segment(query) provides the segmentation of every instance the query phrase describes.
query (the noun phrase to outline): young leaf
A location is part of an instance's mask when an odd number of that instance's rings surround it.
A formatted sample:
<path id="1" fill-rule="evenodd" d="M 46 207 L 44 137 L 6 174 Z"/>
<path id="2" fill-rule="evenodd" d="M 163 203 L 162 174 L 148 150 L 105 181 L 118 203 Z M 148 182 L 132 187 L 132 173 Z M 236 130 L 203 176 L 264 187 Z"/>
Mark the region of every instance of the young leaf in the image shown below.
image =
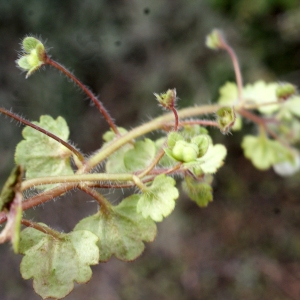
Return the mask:
<path id="1" fill-rule="evenodd" d="M 192 177 L 188 176 L 186 176 L 184 182 L 183 180 L 182 186 L 186 193 L 187 193 L 191 200 L 195 201 L 200 207 L 206 207 L 209 203 L 209 202 L 213 201 L 213 197 L 211 184 L 212 178 L 211 176 L 206 177 L 204 180 L 197 180 Z"/>
<path id="2" fill-rule="evenodd" d="M 27 179 L 45 176 L 50 176 L 69 175 L 74 174 L 70 164 L 71 151 L 56 141 L 42 133 L 30 127 L 25 127 L 22 133 L 24 138 L 17 146 L 15 154 L 15 159 L 16 163 L 22 165 L 26 171 L 26 177 Z M 49 116 L 45 115 L 40 117 L 40 122 L 32 122 L 54 134 L 66 141 L 69 135 L 69 130 L 65 120 L 60 116 L 56 120 Z M 45 186 L 38 186 L 38 188 L 45 189 Z M 51 186 L 47 186 L 47 188 L 51 188 Z"/>
<path id="3" fill-rule="evenodd" d="M 126 171 L 132 172 L 136 171 L 141 170 L 148 166 L 154 158 L 155 156 L 156 150 L 155 143 L 149 139 L 146 138 L 144 141 L 137 141 L 134 145 L 134 149 L 132 149 L 126 152 L 124 156 L 124 164 L 126 168 Z"/>
<path id="4" fill-rule="evenodd" d="M 263 134 L 259 136 L 254 136 L 248 135 L 244 137 L 242 143 L 242 147 L 244 150 L 244 154 L 246 158 L 250 159 L 255 167 L 261 170 L 265 170 L 269 168 L 273 165 L 285 161 L 293 161 L 293 156 L 291 151 L 275 140 L 270 140 Z"/>
<path id="5" fill-rule="evenodd" d="M 90 280 L 92 273 L 90 266 L 98 263 L 99 257 L 99 250 L 96 244 L 99 238 L 89 231 L 75 231 L 68 234 L 61 234 L 61 238 L 55 238 L 50 235 L 29 227 L 21 232 L 20 249 L 20 253 L 24 255 L 20 267 L 21 273 L 24 279 L 28 279 L 33 278 L 33 285 L 35 292 L 45 299 L 49 297 L 57 299 L 61 299 L 70 293 L 74 286 L 74 280 L 78 283 L 85 283 Z"/>
<path id="6" fill-rule="evenodd" d="M 140 196 L 138 195 L 133 195 L 123 200 L 119 205 L 111 207 L 109 211 L 101 210 L 97 213 L 80 221 L 76 226 L 74 230 L 89 230 L 99 237 L 98 245 L 100 252 L 100 261 L 108 261 L 113 254 L 120 260 L 129 261 L 136 259 L 144 250 L 144 242 L 149 242 L 153 241 L 156 235 L 156 224 L 151 219 L 142 217 L 137 211 L 136 207 Z"/>
<path id="7" fill-rule="evenodd" d="M 163 174 L 161 174 L 155 178 L 151 186 L 145 191 L 140 196 L 139 200 L 137 204 L 137 212 L 142 214 L 145 219 L 149 217 L 154 221 L 158 222 L 162 221 L 164 217 L 168 216 L 173 210 L 175 206 L 175 201 L 179 195 L 177 188 L 175 186 L 176 183 L 174 179 Z"/>

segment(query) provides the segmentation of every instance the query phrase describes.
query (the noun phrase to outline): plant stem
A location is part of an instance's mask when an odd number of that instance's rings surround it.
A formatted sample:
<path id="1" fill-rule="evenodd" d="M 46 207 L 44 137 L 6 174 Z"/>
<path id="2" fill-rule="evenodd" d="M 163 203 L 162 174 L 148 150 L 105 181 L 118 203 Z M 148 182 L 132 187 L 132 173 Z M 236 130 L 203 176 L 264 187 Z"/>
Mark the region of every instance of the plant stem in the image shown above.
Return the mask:
<path id="1" fill-rule="evenodd" d="M 242 77 L 239 64 L 238 59 L 233 49 L 226 41 L 221 34 L 220 37 L 222 44 L 222 48 L 229 54 L 232 61 L 236 78 L 236 80 L 238 91 L 238 99 L 240 103 L 242 100 L 242 96 L 243 84 Z"/>
<path id="2" fill-rule="evenodd" d="M 118 129 L 113 120 L 106 109 L 105 108 L 102 103 L 85 85 L 76 77 L 68 70 L 63 66 L 57 62 L 53 60 L 48 56 L 47 56 L 44 63 L 52 66 L 60 71 L 68 77 L 78 85 L 93 102 L 104 117 L 116 135 L 120 135 Z"/>
<path id="3" fill-rule="evenodd" d="M 146 185 L 144 185 L 144 184 L 140 179 L 138 176 L 133 175 L 133 180 L 134 182 L 142 192 L 145 192 L 147 189 Z"/>
<path id="4" fill-rule="evenodd" d="M 79 189 L 80 189 L 91 196 L 99 203 L 101 210 L 106 211 L 108 212 L 111 206 L 110 202 L 101 194 L 99 193 L 95 190 L 83 184 L 84 185 L 79 185 Z"/>
<path id="5" fill-rule="evenodd" d="M 163 148 L 164 146 L 159 150 L 159 151 L 156 156 L 151 163 L 144 171 L 139 174 L 138 175 L 139 178 L 142 178 L 148 174 L 157 164 L 164 155 L 165 153 Z M 166 144 L 166 143 L 167 142 L 163 143 Z"/>
<path id="6" fill-rule="evenodd" d="M 63 140 L 57 136 L 46 130 L 19 116 L 9 111 L 4 108 L 0 107 L 0 113 L 2 113 L 16 120 L 21 123 L 34 129 L 48 136 L 53 139 L 59 143 L 63 145 L 70 150 L 73 154 L 77 156 L 80 161 L 83 162 L 84 160 L 84 158 L 82 154 L 71 145 Z"/>
<path id="7" fill-rule="evenodd" d="M 259 125 L 271 136 L 278 141 L 284 146 L 289 149 L 292 150 L 292 148 L 289 144 L 284 141 L 274 132 L 269 128 L 268 127 L 266 123 L 269 121 L 266 121 L 262 118 L 256 115 L 251 113 L 250 111 L 243 109 L 239 109 L 238 112 L 239 114 L 248 119 Z"/>
<path id="8" fill-rule="evenodd" d="M 130 131 L 124 135 L 111 142 L 111 144 L 93 155 L 86 161 L 85 172 L 87 172 L 92 169 L 101 162 L 114 152 L 127 143 L 136 138 L 152 131 L 157 130 L 164 127 L 166 123 L 172 121 L 173 117 L 174 117 L 173 113 L 169 113 L 154 119 Z M 199 115 L 207 114 L 216 112 L 221 106 L 219 105 L 207 105 L 209 106 L 190 107 L 192 108 L 183 109 L 178 111 L 178 117 L 180 118 L 191 117 Z"/>
<path id="9" fill-rule="evenodd" d="M 175 119 L 174 127 L 174 131 L 178 131 L 178 126 L 179 120 L 178 113 L 175 107 L 173 107 L 175 106 L 171 107 L 171 109 L 174 115 Z"/>
<path id="10" fill-rule="evenodd" d="M 218 127 L 219 129 L 219 125 L 216 121 L 208 120 L 188 120 L 186 121 L 180 121 L 179 126 L 192 125 L 198 125 L 207 126 Z"/>
<path id="11" fill-rule="evenodd" d="M 54 230 L 50 228 L 34 222 L 30 221 L 26 219 L 22 219 L 20 223 L 28 227 L 31 227 L 44 233 L 50 235 L 56 239 L 60 239 L 61 238 L 61 234 L 57 231 Z"/>
<path id="12" fill-rule="evenodd" d="M 23 191 L 36 186 L 41 185 L 47 184 L 66 183 L 75 183 L 79 184 L 86 181 L 133 181 L 132 177 L 134 176 L 130 173 L 118 174 L 96 173 L 93 173 L 91 174 L 79 174 L 60 176 L 52 176 L 35 178 L 26 180 L 22 182 L 21 189 Z"/>

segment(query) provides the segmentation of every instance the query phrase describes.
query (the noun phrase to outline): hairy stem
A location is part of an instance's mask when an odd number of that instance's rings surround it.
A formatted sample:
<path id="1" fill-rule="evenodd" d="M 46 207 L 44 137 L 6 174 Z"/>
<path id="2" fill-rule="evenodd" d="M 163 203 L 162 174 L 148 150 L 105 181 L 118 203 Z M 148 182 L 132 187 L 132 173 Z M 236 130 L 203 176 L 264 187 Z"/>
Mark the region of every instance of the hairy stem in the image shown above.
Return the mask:
<path id="1" fill-rule="evenodd" d="M 70 150 L 73 154 L 77 156 L 80 161 L 83 162 L 84 160 L 84 158 L 82 154 L 71 145 L 50 132 L 46 130 L 19 116 L 9 111 L 4 108 L 0 107 L 0 113 L 2 113 L 16 120 L 21 123 L 34 129 L 48 136 L 53 139 L 59 143 L 63 145 Z"/>
<path id="2" fill-rule="evenodd" d="M 92 173 L 94 174 L 79 174 L 60 176 L 52 176 L 35 178 L 26 180 L 22 182 L 21 189 L 23 191 L 30 188 L 40 185 L 50 184 L 63 183 L 75 183 L 79 184 L 88 181 L 132 181 L 133 179 L 132 180 L 133 175 L 129 173 L 119 174 L 96 173 Z"/>
<path id="3" fill-rule="evenodd" d="M 173 113 L 169 113 L 154 119 L 134 129 L 122 136 L 113 141 L 109 146 L 102 149 L 89 158 L 86 164 L 84 172 L 87 172 L 92 169 L 101 162 L 114 152 L 127 143 L 136 138 L 152 131 L 157 130 L 164 127 L 166 123 L 172 121 L 173 117 L 174 117 Z M 178 111 L 178 117 L 183 118 L 212 113 L 216 112 L 221 106 L 219 105 L 207 105 L 209 106 L 190 107 L 192 108 L 183 109 Z"/>
<path id="4" fill-rule="evenodd" d="M 240 103 L 242 101 L 242 97 L 243 83 L 242 77 L 239 64 L 238 59 L 233 49 L 226 41 L 221 34 L 220 36 L 222 44 L 222 48 L 229 54 L 232 61 L 236 78 L 236 80 L 238 91 L 238 99 Z"/>
<path id="5" fill-rule="evenodd" d="M 56 239 L 60 239 L 61 238 L 61 234 L 58 232 L 50 228 L 37 223 L 31 221 L 26 219 L 22 219 L 21 222 L 24 226 L 31 227 L 44 233 L 50 235 Z"/>
<path id="6" fill-rule="evenodd" d="M 107 111 L 100 100 L 75 76 L 63 66 L 49 57 L 47 56 L 44 63 L 52 66 L 60 71 L 68 77 L 78 85 L 93 102 L 104 117 L 114 132 L 115 134 L 119 135 L 119 131 L 112 118 Z"/>
<path id="7" fill-rule="evenodd" d="M 179 121 L 178 113 L 175 107 L 171 107 L 171 109 L 174 115 L 175 119 L 174 127 L 174 131 L 178 131 L 178 127 Z"/>
<path id="8" fill-rule="evenodd" d="M 102 211 L 106 211 L 108 212 L 111 206 L 110 202 L 101 194 L 92 188 L 89 187 L 83 184 L 84 185 L 79 185 L 79 189 L 80 189 L 94 198 L 99 204 Z"/>

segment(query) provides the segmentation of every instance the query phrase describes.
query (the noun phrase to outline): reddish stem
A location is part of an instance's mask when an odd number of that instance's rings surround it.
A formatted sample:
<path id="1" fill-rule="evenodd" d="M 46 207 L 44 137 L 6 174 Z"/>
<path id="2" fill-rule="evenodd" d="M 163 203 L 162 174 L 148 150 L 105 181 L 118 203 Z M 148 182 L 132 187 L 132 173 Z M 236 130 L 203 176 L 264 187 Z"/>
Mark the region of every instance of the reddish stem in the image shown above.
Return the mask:
<path id="1" fill-rule="evenodd" d="M 106 109 L 105 108 L 102 103 L 86 86 L 69 71 L 63 66 L 57 62 L 53 60 L 48 56 L 47 55 L 43 63 L 53 66 L 64 74 L 77 84 L 86 94 L 93 102 L 104 117 L 116 135 L 120 135 L 118 129 L 113 120 Z"/>
<path id="2" fill-rule="evenodd" d="M 223 37 L 221 33 L 219 36 L 222 44 L 222 48 L 230 55 L 233 65 L 236 78 L 236 80 L 238 91 L 238 97 L 239 101 L 242 101 L 242 97 L 243 83 L 242 77 L 239 64 L 238 61 L 238 59 L 233 49 L 226 41 Z"/>
<path id="3" fill-rule="evenodd" d="M 178 131 L 179 120 L 178 113 L 175 107 L 173 106 L 172 105 L 171 109 L 173 113 L 175 118 L 174 131 Z"/>
<path id="4" fill-rule="evenodd" d="M 21 123 L 34 129 L 46 135 L 63 145 L 70 150 L 73 154 L 77 156 L 80 161 L 83 162 L 84 160 L 84 158 L 82 154 L 71 145 L 63 140 L 57 136 L 46 130 L 19 116 L 18 116 L 10 111 L 9 111 L 4 108 L 0 107 L 0 113 L 2 113 L 16 120 Z"/>
<path id="5" fill-rule="evenodd" d="M 28 220 L 26 219 L 22 219 L 21 222 L 21 224 L 27 227 L 31 227 L 44 233 L 50 235 L 56 239 L 62 238 L 61 237 L 60 233 L 50 228 L 39 224 Z"/>

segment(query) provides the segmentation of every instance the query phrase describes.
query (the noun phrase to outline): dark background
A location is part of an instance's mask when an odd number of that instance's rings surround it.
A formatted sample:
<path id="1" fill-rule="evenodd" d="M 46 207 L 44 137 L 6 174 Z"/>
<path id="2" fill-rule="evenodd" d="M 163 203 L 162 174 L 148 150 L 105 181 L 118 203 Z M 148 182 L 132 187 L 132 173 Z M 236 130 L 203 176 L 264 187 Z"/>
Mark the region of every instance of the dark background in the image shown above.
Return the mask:
<path id="1" fill-rule="evenodd" d="M 217 100 L 218 88 L 228 80 L 235 80 L 229 57 L 224 53 L 211 51 L 204 46 L 205 36 L 214 28 L 221 28 L 236 51 L 239 58 L 245 82 L 252 82 L 258 79 L 288 81 L 300 85 L 300 6 L 298 0 L 227 0 L 109 0 L 63 0 L 0 0 L 0 105 L 33 120 L 38 120 L 40 115 L 63 116 L 70 126 L 72 141 L 86 153 L 91 153 L 101 146 L 103 132 L 109 129 L 99 113 L 73 84 L 55 70 L 47 67 L 27 79 L 15 66 L 20 41 L 25 35 L 32 34 L 39 36 L 45 41 L 53 58 L 68 67 L 97 94 L 120 126 L 130 128 L 161 113 L 152 95 L 175 87 L 180 98 L 179 107 L 212 103 Z M 93 278 L 88 284 L 78 286 L 66 299 L 79 300 L 198 299 L 230 300 L 235 299 L 300 299 L 300 230 L 299 175 L 289 178 L 280 178 L 271 171 L 259 173 L 243 156 L 240 147 L 241 133 L 225 136 L 212 129 L 215 141 L 225 143 L 229 152 L 225 166 L 219 171 L 214 180 L 214 202 L 204 209 L 199 208 L 183 194 L 173 214 L 158 225 L 158 235 L 153 243 L 147 245 L 144 253 L 136 262 L 126 263 L 115 260 L 93 267 Z M 26 213 L 26 217 L 35 221 L 42 221 L 59 230 L 70 231 L 81 218 L 94 212 L 96 207 L 89 197 L 79 191 Z M 32 282 L 22 280 L 18 269 L 22 256 L 13 254 L 9 243 L 0 246 L 0 300 L 41 299 L 32 291 Z M 4 182 L 13 166 L 14 149 L 21 137 L 22 128 L 2 115 L 0 121 L 0 186 Z M 121 200 L 118 193 L 106 194 L 113 201 Z M 255 132 L 250 123 L 246 124 L 244 132 Z"/>

